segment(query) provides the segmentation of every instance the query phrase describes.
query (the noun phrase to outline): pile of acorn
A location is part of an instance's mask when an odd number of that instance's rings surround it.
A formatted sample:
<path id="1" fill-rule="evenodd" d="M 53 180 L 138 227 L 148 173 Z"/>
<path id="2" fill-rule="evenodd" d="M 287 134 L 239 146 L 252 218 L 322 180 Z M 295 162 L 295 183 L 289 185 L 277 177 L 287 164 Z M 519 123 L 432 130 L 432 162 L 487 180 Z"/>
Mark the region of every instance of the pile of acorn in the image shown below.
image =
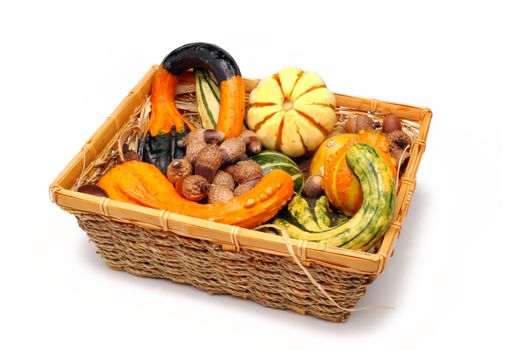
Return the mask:
<path id="1" fill-rule="evenodd" d="M 409 156 L 408 148 L 411 146 L 411 139 L 409 135 L 402 130 L 402 124 L 399 118 L 393 114 L 384 115 L 383 122 L 377 122 L 363 114 L 352 115 L 342 126 L 335 127 L 330 136 L 343 133 L 357 133 L 362 130 L 375 130 L 380 131 L 385 134 L 389 141 L 389 151 L 391 155 L 397 162 L 401 164 L 401 171 L 403 172 L 407 163 Z"/>
<path id="2" fill-rule="evenodd" d="M 169 164 L 166 175 L 169 181 L 175 184 L 176 190 L 185 198 L 192 201 L 206 202 L 211 204 L 227 201 L 233 197 L 241 195 L 254 187 L 263 176 L 263 170 L 257 163 L 249 159 L 248 156 L 258 154 L 262 149 L 262 145 L 255 133 L 245 129 L 239 137 L 230 138 L 225 140 L 223 132 L 212 129 L 197 129 L 190 132 L 177 146 L 186 148 L 186 154 L 184 158 L 174 160 Z"/>

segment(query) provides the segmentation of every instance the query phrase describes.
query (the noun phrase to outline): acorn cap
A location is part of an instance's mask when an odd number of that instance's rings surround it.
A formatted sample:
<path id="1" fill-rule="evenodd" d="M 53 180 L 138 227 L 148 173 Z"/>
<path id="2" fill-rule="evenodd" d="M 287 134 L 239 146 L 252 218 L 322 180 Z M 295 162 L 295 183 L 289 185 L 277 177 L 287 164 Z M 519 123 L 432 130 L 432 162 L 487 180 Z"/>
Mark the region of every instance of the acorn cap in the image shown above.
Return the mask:
<path id="1" fill-rule="evenodd" d="M 327 138 L 337 135 L 348 133 L 342 125 L 337 125 L 339 126 L 335 126 L 332 131 L 328 134 Z"/>
<path id="2" fill-rule="evenodd" d="M 175 159 L 168 165 L 167 170 L 166 176 L 169 181 L 175 184 L 179 178 L 186 176 L 192 175 L 193 171 L 193 167 L 187 159 L 183 158 L 184 159 Z"/>
<path id="3" fill-rule="evenodd" d="M 199 175 L 204 177 L 209 183 L 211 183 L 216 173 L 220 167 L 222 163 L 222 159 L 220 151 L 218 146 L 214 144 L 210 144 L 203 148 L 198 154 L 196 158 L 195 165 L 195 175 Z"/>
<path id="4" fill-rule="evenodd" d="M 222 170 L 218 170 L 212 182 L 213 185 L 223 186 L 233 191 L 235 187 L 235 183 L 233 178 L 232 175 Z"/>
<path id="5" fill-rule="evenodd" d="M 238 162 L 234 167 L 234 171 L 233 176 L 235 183 L 241 184 L 253 180 L 261 178 L 263 175 L 263 170 L 259 164 L 252 160 L 244 160 Z"/>
<path id="6" fill-rule="evenodd" d="M 362 114 L 357 115 L 353 115 L 349 117 L 347 121 L 344 125 L 344 129 L 349 133 L 357 133 L 362 130 L 375 130 L 375 125 L 374 121 L 370 118 Z"/>
<path id="7" fill-rule="evenodd" d="M 230 164 L 234 163 L 238 161 L 244 157 L 246 157 L 246 144 L 243 138 L 239 137 L 235 137 L 233 138 L 229 138 L 222 142 L 219 148 L 224 164 Z"/>
<path id="8" fill-rule="evenodd" d="M 185 158 L 190 162 L 190 164 L 194 166 L 196 161 L 197 156 L 201 150 L 207 147 L 207 143 L 197 138 L 195 138 L 187 145 Z"/>
<path id="9" fill-rule="evenodd" d="M 187 147 L 193 140 L 199 140 L 211 144 L 220 144 L 225 138 L 224 132 L 214 129 L 203 129 L 199 128 L 194 130 L 193 130 L 185 136 L 182 140 L 178 141 L 177 146 L 183 148 Z"/>
<path id="10" fill-rule="evenodd" d="M 255 187 L 258 183 L 260 179 L 261 178 L 259 178 L 240 184 L 235 188 L 234 193 L 235 197 L 240 196 L 245 193 L 249 191 Z"/>
<path id="11" fill-rule="evenodd" d="M 192 140 L 199 140 L 204 141 L 203 137 L 204 133 L 204 129 L 203 129 L 197 128 L 199 129 L 195 129 L 190 132 L 183 138 L 181 146 L 186 147 L 189 145 Z"/>
<path id="12" fill-rule="evenodd" d="M 234 197 L 234 191 L 229 188 L 225 186 L 223 186 L 212 184 L 209 191 L 208 196 L 208 202 L 209 204 L 220 203 L 225 202 Z"/>
<path id="13" fill-rule="evenodd" d="M 394 159 L 396 160 L 400 167 L 400 171 L 401 175 L 404 172 L 407 165 L 410 153 L 410 148 L 412 141 L 410 137 L 406 133 L 401 130 L 396 130 L 386 135 L 389 141 L 389 152 Z"/>
<path id="14" fill-rule="evenodd" d="M 399 149 L 403 150 L 408 146 L 410 146 L 412 142 L 410 137 L 406 133 L 401 130 L 396 130 L 392 132 L 387 134 L 387 137 L 389 141 L 390 147 L 390 151 L 395 149 Z"/>
<path id="15" fill-rule="evenodd" d="M 203 199 L 207 196 L 210 186 L 210 185 L 204 177 L 197 175 L 192 175 L 184 178 L 182 181 L 181 189 L 183 197 L 189 200 L 194 201 L 199 201 Z"/>
<path id="16" fill-rule="evenodd" d="M 257 135 L 254 131 L 246 129 L 244 130 L 243 130 L 239 136 L 240 137 L 244 139 L 246 144 L 248 144 L 252 136 L 253 137 L 257 137 Z"/>

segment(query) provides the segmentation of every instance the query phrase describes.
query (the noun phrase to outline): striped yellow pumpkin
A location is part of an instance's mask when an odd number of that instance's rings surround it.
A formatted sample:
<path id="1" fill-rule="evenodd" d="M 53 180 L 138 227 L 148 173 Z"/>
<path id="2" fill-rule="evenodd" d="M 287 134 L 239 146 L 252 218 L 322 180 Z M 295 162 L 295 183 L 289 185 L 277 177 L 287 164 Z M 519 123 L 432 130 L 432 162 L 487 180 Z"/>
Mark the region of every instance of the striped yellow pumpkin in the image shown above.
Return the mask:
<path id="1" fill-rule="evenodd" d="M 247 122 L 249 128 L 256 132 L 265 148 L 273 150 L 278 150 L 291 157 L 298 157 L 315 150 L 323 141 L 327 135 L 333 128 L 336 122 L 335 103 L 335 96 L 327 87 L 319 75 L 313 72 L 305 72 L 298 68 L 290 67 L 282 70 L 278 73 L 261 80 L 257 86 L 250 94 Z"/>

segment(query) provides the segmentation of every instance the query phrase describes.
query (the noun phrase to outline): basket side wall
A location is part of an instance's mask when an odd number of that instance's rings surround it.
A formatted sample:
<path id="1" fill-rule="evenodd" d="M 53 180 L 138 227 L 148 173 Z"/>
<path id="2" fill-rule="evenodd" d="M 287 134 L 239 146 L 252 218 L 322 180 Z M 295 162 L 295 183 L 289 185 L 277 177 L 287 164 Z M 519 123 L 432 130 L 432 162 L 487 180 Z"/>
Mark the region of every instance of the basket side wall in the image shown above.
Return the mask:
<path id="1" fill-rule="evenodd" d="M 192 285 L 211 294 L 227 294 L 251 300 L 268 307 L 291 310 L 303 314 L 307 314 L 330 321 L 341 322 L 347 319 L 350 313 L 334 306 L 308 279 L 297 265 L 290 258 L 246 249 L 235 252 L 225 250 L 219 245 L 202 240 L 188 238 L 153 229 L 144 229 L 132 224 L 121 223 L 110 220 L 98 215 L 77 214 L 78 223 L 96 245 L 99 253 L 108 266 L 142 276 L 168 279 L 175 282 Z M 338 304 L 345 308 L 353 307 L 366 290 L 367 286 L 374 280 L 375 276 L 340 271 L 312 263 L 307 269 L 326 290 Z"/>

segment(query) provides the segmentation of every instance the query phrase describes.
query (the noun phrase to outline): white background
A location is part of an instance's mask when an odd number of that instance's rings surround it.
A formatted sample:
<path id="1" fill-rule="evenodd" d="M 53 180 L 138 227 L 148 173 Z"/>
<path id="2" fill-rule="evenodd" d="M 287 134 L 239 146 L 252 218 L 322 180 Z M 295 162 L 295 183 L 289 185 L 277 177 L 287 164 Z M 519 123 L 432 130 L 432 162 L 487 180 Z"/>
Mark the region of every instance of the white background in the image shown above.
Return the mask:
<path id="1" fill-rule="evenodd" d="M 15 5 L 0 4 L 1 171 L 0 276 L 0 349 L 34 348 L 73 349 L 118 348 L 193 348 L 338 349 L 401 348 L 405 349 L 479 347 L 524 348 L 525 308 L 524 237 L 524 148 L 525 38 L 524 11 L 506 2 L 436 3 L 413 2 L 353 4 L 349 2 L 304 1 L 293 4 L 265 0 L 238 3 L 190 1 L 159 2 L 71 3 L 17 1 Z M 72 216 L 50 203 L 46 187 L 150 67 L 173 49 L 191 41 L 208 41 L 222 46 L 232 54 L 246 77 L 263 77 L 291 64 L 320 73 L 332 91 L 430 107 L 434 113 L 426 149 L 417 178 L 417 189 L 393 257 L 387 269 L 370 288 L 357 306 L 380 304 L 394 306 L 395 310 L 375 310 L 356 313 L 344 324 L 334 324 L 226 296 L 211 296 L 188 286 L 134 276 L 107 268 Z"/>

